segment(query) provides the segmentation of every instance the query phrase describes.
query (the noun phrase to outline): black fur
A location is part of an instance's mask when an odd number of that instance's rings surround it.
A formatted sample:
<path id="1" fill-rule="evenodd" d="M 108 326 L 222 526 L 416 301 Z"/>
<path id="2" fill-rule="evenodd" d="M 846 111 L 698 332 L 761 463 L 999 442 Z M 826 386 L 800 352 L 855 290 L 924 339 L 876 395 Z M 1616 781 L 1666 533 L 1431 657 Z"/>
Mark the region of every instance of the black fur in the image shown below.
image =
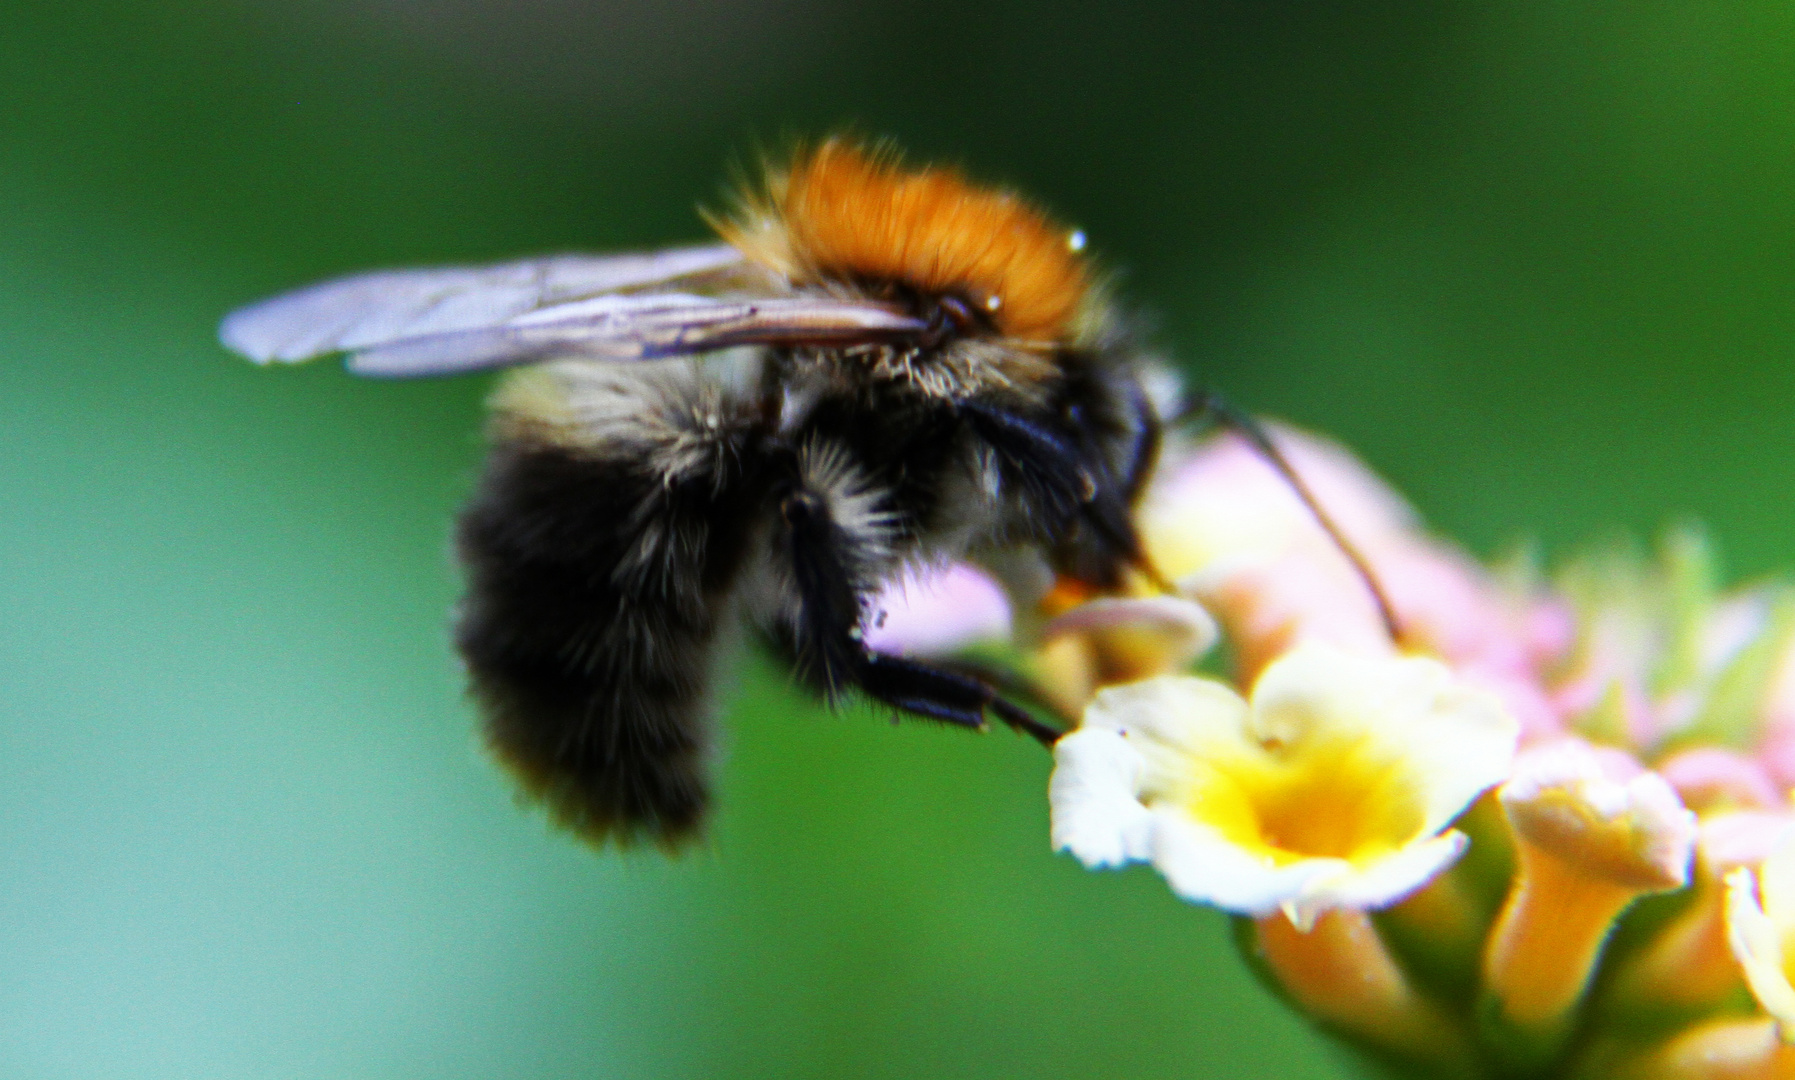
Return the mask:
<path id="1" fill-rule="evenodd" d="M 494 750 L 560 823 L 595 841 L 680 843 L 699 832 L 708 803 L 709 687 L 718 644 L 739 606 L 791 661 L 795 675 L 833 702 L 854 690 L 907 714 L 980 729 L 987 713 L 1048 743 L 1056 734 L 976 675 L 868 652 L 859 637 L 871 591 L 906 561 L 955 557 L 983 546 L 1026 543 L 1043 549 L 1058 570 L 1109 586 L 1140 553 L 1126 512 L 1151 460 L 1158 429 L 1118 357 L 1069 357 L 1063 380 L 1044 389 L 944 402 L 893 383 L 813 386 L 795 420 L 780 403 L 793 378 L 790 355 L 767 354 L 760 388 L 719 424 L 690 410 L 707 375 L 695 364 L 685 377 L 615 374 L 621 416 L 650 415 L 665 423 L 648 434 L 594 436 L 590 447 L 540 434 L 526 414 L 501 431 L 479 491 L 460 522 L 459 548 L 470 581 L 457 636 Z M 668 468 L 673 446 L 704 448 L 685 471 Z M 996 463 L 999 491 L 994 495 L 973 478 L 985 460 Z"/>
<path id="2" fill-rule="evenodd" d="M 822 493 L 800 489 L 786 494 L 780 503 L 780 554 L 791 575 L 801 612 L 790 630 L 795 673 L 834 702 L 854 685 L 863 651 L 852 636 L 861 619 L 861 592 L 856 586 L 860 568 L 854 565 L 853 541 L 829 513 Z"/>
<path id="3" fill-rule="evenodd" d="M 1047 422 L 1017 410 L 977 401 L 961 405 L 974 434 L 995 452 L 1003 469 L 1003 482 L 1018 488 L 1021 499 L 1035 512 L 1028 524 L 1042 538 L 1060 538 L 1098 492 L 1099 477 L 1092 472 L 1093 463 Z"/>
<path id="4" fill-rule="evenodd" d="M 512 442 L 494 448 L 480 491 L 462 518 L 457 541 L 469 580 L 457 636 L 494 750 L 564 826 L 592 839 L 680 841 L 698 830 L 707 804 L 704 758 L 709 746 L 707 695 L 714 650 L 732 585 L 741 568 L 754 506 L 731 504 L 751 493 L 741 487 L 662 486 L 659 479 L 631 461 L 582 456 L 563 449 Z M 621 580 L 614 572 L 639 536 L 624 524 L 648 515 L 681 540 L 664 544 L 662 562 Z"/>

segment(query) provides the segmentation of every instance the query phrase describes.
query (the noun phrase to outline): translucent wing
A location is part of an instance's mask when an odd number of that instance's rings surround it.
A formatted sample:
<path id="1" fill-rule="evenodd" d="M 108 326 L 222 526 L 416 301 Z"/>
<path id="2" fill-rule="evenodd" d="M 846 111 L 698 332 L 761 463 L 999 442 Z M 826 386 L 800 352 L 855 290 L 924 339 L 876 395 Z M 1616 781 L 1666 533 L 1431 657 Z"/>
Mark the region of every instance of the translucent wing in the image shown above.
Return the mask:
<path id="1" fill-rule="evenodd" d="M 738 250 L 721 244 L 606 257 L 567 255 L 528 259 L 487 266 L 381 271 L 332 280 L 271 298 L 231 313 L 219 327 L 223 344 L 259 363 L 300 361 L 335 352 L 371 349 L 402 340 L 491 328 L 536 311 L 591 297 L 710 276 L 726 276 L 743 263 Z"/>
<path id="2" fill-rule="evenodd" d="M 710 351 L 743 344 L 851 344 L 921 333 L 928 324 L 890 305 L 817 297 L 789 297 L 742 301 L 672 293 L 607 295 L 537 311 L 494 326 L 411 337 L 356 351 L 349 361 L 349 369 L 360 375 L 393 378 L 440 376 L 552 359 L 579 357 L 618 361 L 650 359 Z"/>

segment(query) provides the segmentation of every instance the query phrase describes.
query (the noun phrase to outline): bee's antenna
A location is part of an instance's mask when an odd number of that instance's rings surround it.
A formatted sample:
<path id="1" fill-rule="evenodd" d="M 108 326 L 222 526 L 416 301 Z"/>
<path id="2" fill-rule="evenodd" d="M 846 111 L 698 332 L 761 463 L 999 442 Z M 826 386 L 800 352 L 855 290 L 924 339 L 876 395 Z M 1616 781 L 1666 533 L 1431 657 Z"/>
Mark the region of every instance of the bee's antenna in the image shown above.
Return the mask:
<path id="1" fill-rule="evenodd" d="M 1401 639 L 1401 626 L 1390 600 L 1363 554 L 1344 534 L 1282 451 L 1259 422 L 1212 391 L 1200 390 L 1179 411 L 1177 419 L 1210 420 L 1231 430 L 1242 437 L 1288 485 L 1364 582 L 1373 599 L 1386 632 L 1394 642 Z"/>

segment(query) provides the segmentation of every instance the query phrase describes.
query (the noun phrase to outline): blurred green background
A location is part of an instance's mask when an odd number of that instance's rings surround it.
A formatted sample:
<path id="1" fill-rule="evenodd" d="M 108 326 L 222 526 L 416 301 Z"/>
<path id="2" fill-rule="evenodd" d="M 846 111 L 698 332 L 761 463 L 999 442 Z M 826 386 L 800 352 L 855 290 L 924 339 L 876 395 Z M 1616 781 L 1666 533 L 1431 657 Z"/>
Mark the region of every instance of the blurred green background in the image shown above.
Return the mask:
<path id="1" fill-rule="evenodd" d="M 1520 2 L 1043 4 L 419 0 L 8 4 L 0 32 L 0 1077 L 1334 1077 L 1345 1064 L 1247 978 L 1215 914 L 1177 903 L 1149 871 L 1092 876 L 1046 848 L 1046 756 L 1026 742 L 822 715 L 757 658 L 740 662 L 714 844 L 691 858 L 597 855 L 547 831 L 480 755 L 444 628 L 457 588 L 446 529 L 477 463 L 482 379 L 399 385 L 356 383 L 334 366 L 257 371 L 214 345 L 215 320 L 233 305 L 327 274 L 363 267 L 660 244 L 700 235 L 692 210 L 756 144 L 850 124 L 1027 189 L 1085 228 L 1192 375 L 1255 407 L 1336 433 L 1399 483 L 1434 523 L 1485 553 L 1524 533 L 1558 550 L 1588 533 L 1694 513 L 1712 524 L 1738 573 L 1762 572 L 1795 556 L 1795 8 L 1767 0 L 1718 5 Z"/>

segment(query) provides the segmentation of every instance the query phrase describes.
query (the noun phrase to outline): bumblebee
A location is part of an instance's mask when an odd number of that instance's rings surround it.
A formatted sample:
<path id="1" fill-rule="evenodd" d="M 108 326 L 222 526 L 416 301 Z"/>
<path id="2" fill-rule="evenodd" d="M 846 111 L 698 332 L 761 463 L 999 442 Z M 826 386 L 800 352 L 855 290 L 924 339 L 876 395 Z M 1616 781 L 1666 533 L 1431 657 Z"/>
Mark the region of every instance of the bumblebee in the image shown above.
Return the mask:
<path id="1" fill-rule="evenodd" d="M 1023 550 L 1056 574 L 1102 591 L 1147 568 L 1129 513 L 1158 456 L 1164 405 L 1149 392 L 1163 375 L 1128 330 L 1086 258 L 1083 237 L 1010 192 L 974 184 L 951 168 L 905 166 L 893 152 L 835 138 L 798 153 L 709 221 L 723 243 L 617 256 L 560 255 L 483 267 L 382 271 L 321 283 L 235 311 L 220 327 L 224 344 L 262 364 L 347 352 L 350 371 L 373 377 L 421 377 L 511 367 L 493 394 L 485 473 L 459 521 L 456 544 L 468 581 L 455 632 L 492 749 L 558 823 L 597 843 L 677 845 L 700 834 L 707 810 L 713 671 L 739 625 L 765 636 L 801 680 L 833 703 L 856 694 L 902 714 L 978 730 L 993 718 L 1048 743 L 1058 734 L 977 672 L 873 651 L 862 643 L 877 588 L 907 567 Z"/>

